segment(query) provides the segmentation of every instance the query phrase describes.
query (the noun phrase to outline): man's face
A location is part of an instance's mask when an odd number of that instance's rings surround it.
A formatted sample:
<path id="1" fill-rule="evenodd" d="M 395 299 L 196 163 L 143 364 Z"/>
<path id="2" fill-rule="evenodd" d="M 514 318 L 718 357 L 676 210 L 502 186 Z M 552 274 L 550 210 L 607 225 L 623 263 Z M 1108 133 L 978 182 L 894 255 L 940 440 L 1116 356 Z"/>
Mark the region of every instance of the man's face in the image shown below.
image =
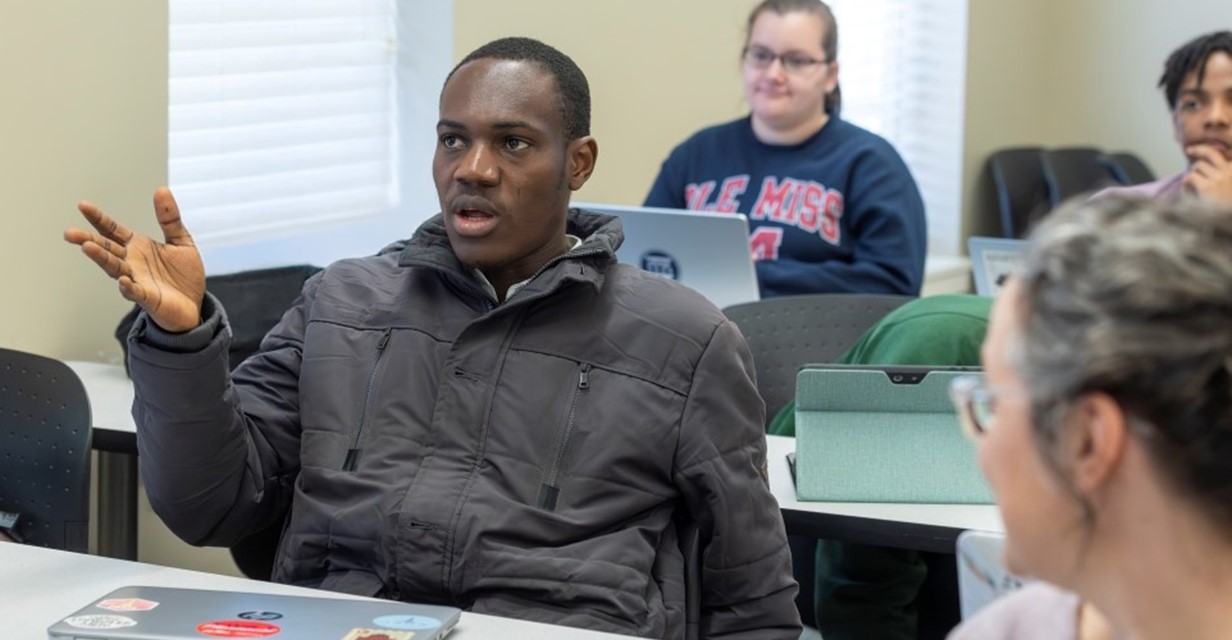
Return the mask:
<path id="1" fill-rule="evenodd" d="M 512 283 L 531 277 L 544 263 L 565 251 L 565 221 L 570 191 L 583 186 L 593 166 L 593 152 L 588 156 L 584 149 L 594 149 L 590 136 L 571 141 L 566 136 L 558 91 L 553 76 L 532 62 L 489 59 L 480 59 L 459 67 L 442 91 L 433 172 L 446 230 L 455 253 L 464 264 L 481 269 L 491 280 Z"/>
<path id="2" fill-rule="evenodd" d="M 1232 57 L 1222 52 L 1216 52 L 1207 59 L 1205 73 L 1199 86 L 1196 70 L 1189 73 L 1182 83 L 1173 112 L 1173 118 L 1176 137 L 1192 163 L 1194 159 L 1188 149 L 1198 146 L 1207 146 L 1219 152 L 1228 160 L 1232 160 Z"/>

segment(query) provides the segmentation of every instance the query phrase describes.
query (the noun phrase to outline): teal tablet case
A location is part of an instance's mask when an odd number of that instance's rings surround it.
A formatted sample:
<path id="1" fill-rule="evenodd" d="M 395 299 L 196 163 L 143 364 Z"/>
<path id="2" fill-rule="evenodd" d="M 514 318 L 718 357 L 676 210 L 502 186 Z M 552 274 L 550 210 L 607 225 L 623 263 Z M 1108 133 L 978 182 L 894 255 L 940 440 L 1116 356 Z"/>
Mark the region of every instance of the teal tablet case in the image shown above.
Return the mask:
<path id="1" fill-rule="evenodd" d="M 992 496 L 977 465 L 974 446 L 962 433 L 947 390 L 951 379 L 970 372 L 932 370 L 916 384 L 895 384 L 884 370 L 818 367 L 802 369 L 797 378 L 796 436 L 797 442 L 797 498 L 803 501 L 930 503 L 993 503 Z"/>

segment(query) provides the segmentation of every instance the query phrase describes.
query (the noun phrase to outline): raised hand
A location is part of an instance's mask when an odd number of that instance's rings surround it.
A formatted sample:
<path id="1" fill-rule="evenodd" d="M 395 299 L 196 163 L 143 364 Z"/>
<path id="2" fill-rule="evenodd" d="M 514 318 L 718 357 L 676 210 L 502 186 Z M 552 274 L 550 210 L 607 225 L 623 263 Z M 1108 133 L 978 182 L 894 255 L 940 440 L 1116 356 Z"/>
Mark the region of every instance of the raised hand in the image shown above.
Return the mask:
<path id="1" fill-rule="evenodd" d="M 189 233 L 182 222 L 177 204 L 169 189 L 162 187 L 154 192 L 155 213 L 165 239 L 160 243 L 147 236 L 134 232 L 106 214 L 94 204 L 82 201 L 77 207 L 96 232 L 69 227 L 64 233 L 64 240 L 81 247 L 81 251 L 117 282 L 121 295 L 142 307 L 159 327 L 169 332 L 183 332 L 198 327 L 205 288 L 204 267 L 199 253 Z"/>
<path id="2" fill-rule="evenodd" d="M 1216 147 L 1204 143 L 1185 148 L 1185 152 L 1191 163 L 1190 167 L 1182 181 L 1183 188 L 1198 198 L 1232 204 L 1232 162 Z"/>

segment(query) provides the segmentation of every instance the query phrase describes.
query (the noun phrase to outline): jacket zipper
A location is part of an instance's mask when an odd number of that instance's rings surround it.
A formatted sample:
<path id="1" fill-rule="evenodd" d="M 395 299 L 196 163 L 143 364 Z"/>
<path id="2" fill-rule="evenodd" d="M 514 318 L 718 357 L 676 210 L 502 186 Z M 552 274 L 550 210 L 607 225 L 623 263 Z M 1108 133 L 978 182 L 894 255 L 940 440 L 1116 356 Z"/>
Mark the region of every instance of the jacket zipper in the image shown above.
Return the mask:
<path id="1" fill-rule="evenodd" d="M 540 488 L 537 503 L 539 507 L 551 511 L 555 511 L 559 492 L 559 475 L 575 423 L 575 418 L 579 395 L 590 388 L 589 375 L 592 366 L 587 363 L 582 363 L 579 368 L 578 381 L 572 395 L 567 421 L 562 432 L 553 465 L 550 470 Z"/>
<path id="2" fill-rule="evenodd" d="M 359 447 L 366 424 L 371 402 L 372 393 L 378 369 L 386 348 L 391 338 L 392 328 L 387 328 L 383 333 L 376 346 L 376 358 L 373 365 L 365 388 L 364 401 L 359 422 L 354 441 L 353 447 L 347 451 L 342 471 L 355 471 L 358 465 L 363 450 Z"/>

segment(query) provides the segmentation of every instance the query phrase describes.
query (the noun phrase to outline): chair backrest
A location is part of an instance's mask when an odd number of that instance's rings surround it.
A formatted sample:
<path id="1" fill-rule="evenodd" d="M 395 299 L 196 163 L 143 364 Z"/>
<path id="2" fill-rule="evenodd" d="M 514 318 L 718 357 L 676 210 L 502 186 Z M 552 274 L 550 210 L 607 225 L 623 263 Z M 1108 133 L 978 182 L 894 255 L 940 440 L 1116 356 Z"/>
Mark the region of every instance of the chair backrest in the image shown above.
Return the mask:
<path id="1" fill-rule="evenodd" d="M 1044 150 L 1040 147 L 1005 148 L 988 156 L 989 169 L 996 196 L 1003 237 L 1012 238 L 1023 237 L 1032 222 L 1049 210 L 1047 186 L 1044 179 L 1041 157 Z"/>
<path id="2" fill-rule="evenodd" d="M 229 364 L 232 369 L 258 350 L 261 340 L 273 328 L 300 293 L 305 281 L 322 269 L 315 266 L 300 265 L 249 271 L 206 277 L 206 289 L 222 303 L 226 311 L 233 335 L 229 351 Z M 127 367 L 127 337 L 141 309 L 135 305 L 119 322 L 115 335 L 125 353 L 125 366 Z"/>
<path id="3" fill-rule="evenodd" d="M 815 294 L 774 298 L 727 307 L 723 313 L 737 325 L 748 343 L 753 356 L 759 391 L 765 404 L 768 418 L 774 416 L 783 405 L 795 398 L 797 374 L 801 366 L 812 363 L 831 363 L 844 354 L 867 329 L 892 310 L 915 298 L 908 296 L 861 294 Z"/>
<path id="4" fill-rule="evenodd" d="M 248 271 L 208 277 L 206 281 L 206 289 L 217 298 L 227 312 L 233 335 L 229 353 L 230 364 L 232 369 L 258 350 L 261 340 L 277 323 L 299 295 L 306 280 L 322 269 L 314 266 L 301 265 Z"/>
<path id="5" fill-rule="evenodd" d="M 1141 158 L 1131 152 L 1117 152 L 1103 155 L 1102 160 L 1115 179 L 1122 185 L 1135 185 L 1150 182 L 1156 179 L 1154 173 Z"/>
<path id="6" fill-rule="evenodd" d="M 1048 189 L 1049 201 L 1052 207 L 1059 206 L 1065 199 L 1078 195 L 1118 184 L 1103 160 L 1103 152 L 1099 149 L 1087 147 L 1048 149 L 1043 152 L 1042 158 L 1045 181 Z"/>
<path id="7" fill-rule="evenodd" d="M 25 543 L 77 552 L 87 552 L 88 540 L 91 433 L 92 426 L 90 406 L 84 385 L 73 371 L 62 362 L 43 356 L 0 348 L 0 510 L 20 514 L 16 530 Z"/>

